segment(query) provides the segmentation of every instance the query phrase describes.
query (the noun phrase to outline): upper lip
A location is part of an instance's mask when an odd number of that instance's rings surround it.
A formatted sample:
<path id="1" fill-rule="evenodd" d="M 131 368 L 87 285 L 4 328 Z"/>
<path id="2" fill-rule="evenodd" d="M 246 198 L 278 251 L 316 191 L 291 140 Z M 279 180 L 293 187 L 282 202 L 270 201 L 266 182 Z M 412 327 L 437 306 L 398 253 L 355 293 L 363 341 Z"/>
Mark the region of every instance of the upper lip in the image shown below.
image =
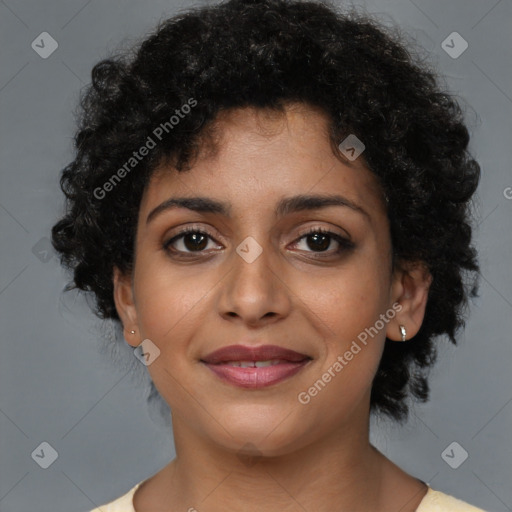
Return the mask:
<path id="1" fill-rule="evenodd" d="M 216 364 L 224 362 L 237 361 L 255 361 L 284 360 L 294 362 L 298 362 L 307 359 L 311 359 L 309 356 L 295 351 L 274 345 L 247 346 L 245 345 L 230 345 L 219 349 L 209 354 L 200 360 L 210 364 Z"/>

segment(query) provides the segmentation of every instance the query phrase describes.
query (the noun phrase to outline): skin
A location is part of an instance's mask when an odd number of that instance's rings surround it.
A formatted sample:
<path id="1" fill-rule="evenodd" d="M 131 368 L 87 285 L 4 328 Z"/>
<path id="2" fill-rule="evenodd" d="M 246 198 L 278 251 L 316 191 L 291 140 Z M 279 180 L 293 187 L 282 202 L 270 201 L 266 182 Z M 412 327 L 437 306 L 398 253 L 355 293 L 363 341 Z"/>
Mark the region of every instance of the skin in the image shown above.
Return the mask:
<path id="1" fill-rule="evenodd" d="M 169 163 L 155 171 L 141 201 L 137 230 L 135 263 L 132 275 L 114 270 L 114 297 L 128 343 L 134 347 L 149 338 L 161 353 L 147 368 L 159 392 L 171 407 L 176 458 L 140 486 L 133 499 L 136 512 L 187 510 L 213 512 L 229 510 L 258 511 L 415 511 L 428 487 L 396 466 L 369 443 L 369 412 L 371 385 L 385 344 L 400 340 L 399 324 L 406 326 L 408 339 L 417 333 L 423 320 L 431 276 L 418 264 L 392 269 L 390 236 L 385 201 L 373 175 L 366 167 L 363 155 L 352 162 L 334 153 L 327 134 L 328 119 L 321 111 L 305 104 L 288 104 L 284 114 L 248 108 L 225 112 L 216 119 L 215 146 L 206 144 L 188 172 L 179 174 Z M 313 360 L 294 377 L 262 389 L 245 389 L 223 382 L 199 360 L 220 347 L 240 343 L 250 345 L 275 344 L 309 355 Z M 297 400 L 298 393 L 306 391 L 350 348 L 352 341 L 397 302 L 402 308 L 306 406 Z M 336 191 L 367 213 L 344 206 L 332 206 L 275 216 L 274 209 L 280 199 L 300 194 L 331 195 Z M 201 196 L 232 204 L 229 216 L 177 208 L 162 211 L 147 222 L 148 214 L 168 198 Z M 186 224 L 209 234 L 198 253 L 189 235 L 174 242 L 175 255 L 163 246 Z M 334 238 L 317 241 L 303 234 L 311 228 L 322 228 L 351 239 L 355 247 L 335 254 L 340 245 Z M 249 235 L 262 247 L 262 254 L 250 264 L 238 255 L 236 248 Z M 176 251 L 184 251 L 190 258 L 177 259 Z"/>

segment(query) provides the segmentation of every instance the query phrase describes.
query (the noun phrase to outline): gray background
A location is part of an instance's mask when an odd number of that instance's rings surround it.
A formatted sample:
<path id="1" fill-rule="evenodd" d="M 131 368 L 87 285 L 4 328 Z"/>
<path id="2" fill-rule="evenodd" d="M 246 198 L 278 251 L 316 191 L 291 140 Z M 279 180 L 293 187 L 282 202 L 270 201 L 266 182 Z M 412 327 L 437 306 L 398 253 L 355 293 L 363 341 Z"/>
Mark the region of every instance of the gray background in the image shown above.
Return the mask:
<path id="1" fill-rule="evenodd" d="M 2 240 L 0 274 L 1 347 L 0 370 L 0 512 L 86 511 L 125 493 L 131 486 L 155 473 L 174 456 L 172 437 L 155 412 L 146 406 L 142 365 L 134 358 L 137 369 L 112 363 L 124 354 L 106 354 L 98 324 L 82 299 L 60 293 L 67 279 L 48 245 L 49 230 L 61 211 L 63 200 L 57 184 L 61 168 L 72 158 L 73 111 L 81 88 L 89 81 L 91 66 L 117 47 L 130 45 L 153 28 L 157 21 L 192 3 L 157 0 L 108 2 L 104 0 L 0 0 L 0 148 L 1 154 L 0 223 Z M 510 169 L 512 94 L 511 30 L 512 4 L 511 0 L 427 0 L 384 0 L 354 3 L 360 7 L 382 15 L 384 23 L 397 23 L 428 52 L 430 60 L 447 76 L 447 85 L 466 103 L 474 153 L 483 167 L 483 175 L 475 208 L 478 226 L 475 236 L 482 264 L 481 291 L 457 348 L 441 340 L 439 360 L 431 375 L 432 394 L 430 403 L 413 407 L 409 423 L 400 429 L 388 421 L 372 422 L 372 442 L 401 467 L 437 488 L 490 511 L 512 511 L 512 392 L 510 335 L 512 308 L 511 254 L 512 175 Z M 440 45 L 455 30 L 470 44 L 464 54 L 452 59 Z M 470 456 L 458 469 L 452 469 L 440 454 L 455 440 Z M 45 30 L 60 46 L 51 56 L 43 60 L 30 45 Z M 31 455 L 42 442 L 48 442 L 59 455 L 48 469 L 43 470 Z M 112 326 L 106 325 L 103 334 L 112 334 Z"/>

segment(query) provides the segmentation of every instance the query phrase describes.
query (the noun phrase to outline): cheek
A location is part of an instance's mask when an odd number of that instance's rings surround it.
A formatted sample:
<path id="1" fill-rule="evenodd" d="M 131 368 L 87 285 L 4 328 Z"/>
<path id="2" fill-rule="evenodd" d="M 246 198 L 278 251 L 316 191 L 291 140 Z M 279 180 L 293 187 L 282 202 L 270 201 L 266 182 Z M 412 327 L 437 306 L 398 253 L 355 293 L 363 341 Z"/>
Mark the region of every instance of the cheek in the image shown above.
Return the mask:
<path id="1" fill-rule="evenodd" d="M 165 270 L 165 266 L 161 264 L 148 264 L 137 272 L 135 278 L 135 295 L 138 321 L 144 336 L 153 340 L 164 350 L 171 342 L 175 350 L 180 344 L 180 338 L 186 339 L 188 332 L 200 323 L 200 305 L 202 300 L 207 300 L 208 292 L 212 290 L 215 285 L 216 281 L 205 275 L 203 280 L 193 276 L 192 269 L 187 272 Z"/>
<path id="2" fill-rule="evenodd" d="M 311 312 L 310 316 L 319 332 L 325 339 L 328 346 L 333 345 L 340 349 L 367 328 L 373 325 L 388 305 L 389 289 L 389 277 L 384 272 L 384 268 L 370 262 L 362 260 L 354 264 L 314 279 L 307 275 L 302 276 L 295 282 L 294 293 L 307 308 L 303 310 Z"/>
<path id="3" fill-rule="evenodd" d="M 320 364 L 314 379 L 302 390 L 320 407 L 331 406 L 334 416 L 337 410 L 344 414 L 360 401 L 365 393 L 369 390 L 382 355 L 385 341 L 386 323 L 380 319 L 388 306 L 389 280 L 385 265 L 379 266 L 374 258 L 360 258 L 352 265 L 342 269 L 331 275 L 315 281 L 315 287 L 311 286 L 311 278 L 305 278 L 297 289 L 297 294 L 311 312 L 310 316 L 315 325 L 315 330 L 324 338 L 319 355 Z"/>
<path id="4" fill-rule="evenodd" d="M 138 322 L 141 330 L 141 336 L 149 339 L 160 349 L 160 354 L 147 369 L 155 385 L 170 407 L 185 415 L 190 407 L 190 396 L 187 390 L 193 390 L 195 387 L 190 365 L 191 351 L 190 341 L 204 320 L 203 301 L 208 301 L 208 293 L 218 280 L 201 279 L 171 271 L 160 263 L 141 265 L 141 267 L 135 275 L 135 291 Z M 193 415 L 198 412 L 188 412 Z"/>

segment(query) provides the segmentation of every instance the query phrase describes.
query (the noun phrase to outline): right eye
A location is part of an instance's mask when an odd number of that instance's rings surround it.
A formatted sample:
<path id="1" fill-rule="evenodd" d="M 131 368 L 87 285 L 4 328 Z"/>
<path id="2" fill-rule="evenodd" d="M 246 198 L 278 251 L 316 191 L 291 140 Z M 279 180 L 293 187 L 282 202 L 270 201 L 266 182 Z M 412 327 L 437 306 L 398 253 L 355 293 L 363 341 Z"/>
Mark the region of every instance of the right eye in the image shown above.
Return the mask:
<path id="1" fill-rule="evenodd" d="M 163 248 L 172 254 L 176 254 L 185 255 L 195 253 L 202 253 L 207 248 L 209 240 L 216 241 L 207 232 L 194 228 L 186 228 L 182 230 L 168 241 L 163 244 Z"/>

